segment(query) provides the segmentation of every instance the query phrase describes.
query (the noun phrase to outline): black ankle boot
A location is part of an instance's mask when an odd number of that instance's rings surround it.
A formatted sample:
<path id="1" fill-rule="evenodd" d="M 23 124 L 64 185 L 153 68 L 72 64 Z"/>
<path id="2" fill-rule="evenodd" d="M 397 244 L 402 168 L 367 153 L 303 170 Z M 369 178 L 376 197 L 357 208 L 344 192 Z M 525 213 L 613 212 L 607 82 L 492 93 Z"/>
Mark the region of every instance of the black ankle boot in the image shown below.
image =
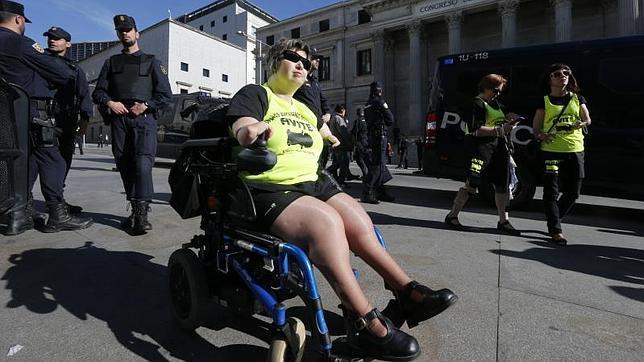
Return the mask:
<path id="1" fill-rule="evenodd" d="M 130 214 L 126 219 L 122 221 L 120 225 L 123 230 L 130 230 L 133 228 L 134 220 L 134 215 L 136 207 L 136 201 L 130 201 L 130 207 L 129 205 L 130 210 Z"/>
<path id="2" fill-rule="evenodd" d="M 66 205 L 68 208 L 70 213 L 73 214 L 79 214 L 81 213 L 83 209 L 81 206 L 73 205 L 66 203 Z"/>
<path id="3" fill-rule="evenodd" d="M 413 281 L 406 285 L 404 291 L 394 291 L 395 300 L 390 300 L 387 306 L 383 311 L 382 314 L 389 318 L 396 327 L 401 327 L 406 320 L 409 328 L 413 328 L 420 323 L 437 315 L 448 308 L 458 300 L 458 296 L 448 289 L 443 289 L 435 291 L 415 281 Z M 414 290 L 422 295 L 422 301 L 418 302 L 414 301 L 411 296 Z"/>
<path id="4" fill-rule="evenodd" d="M 377 190 L 376 197 L 381 201 L 389 202 L 393 202 L 395 199 L 395 197 L 388 193 L 387 192 L 385 186 L 380 186 Z"/>
<path id="5" fill-rule="evenodd" d="M 42 231 L 48 233 L 69 230 L 77 230 L 84 229 L 92 225 L 94 221 L 90 218 L 86 218 L 77 216 L 72 216 L 69 212 L 69 210 L 65 202 L 55 204 L 49 207 L 49 217 L 47 223 L 43 228 Z"/>
<path id="6" fill-rule="evenodd" d="M 360 201 L 364 203 L 377 204 L 379 204 L 379 201 L 377 197 L 376 198 L 376 193 L 374 189 L 370 187 L 365 187 L 365 188 L 361 197 Z"/>
<path id="7" fill-rule="evenodd" d="M 416 359 L 421 353 L 419 344 L 415 338 L 397 328 L 384 316 L 376 309 L 374 309 L 362 317 L 358 317 L 342 308 L 345 316 L 345 322 L 347 326 L 347 342 L 351 351 L 352 356 L 367 358 L 372 358 L 387 361 L 410 361 Z M 387 329 L 387 334 L 381 338 L 374 335 L 369 331 L 368 327 L 374 319 L 379 319 Z"/>
<path id="8" fill-rule="evenodd" d="M 26 231 L 34 228 L 34 224 L 31 215 L 28 211 L 27 205 L 20 206 L 14 206 L 12 210 L 7 214 L 6 219 L 6 226 L 2 232 L 3 235 L 9 236 L 18 235 Z"/>
<path id="9" fill-rule="evenodd" d="M 133 226 L 132 228 L 135 233 L 144 233 L 147 231 L 152 229 L 152 225 L 148 222 L 149 201 L 136 201 L 134 209 L 134 213 Z"/>

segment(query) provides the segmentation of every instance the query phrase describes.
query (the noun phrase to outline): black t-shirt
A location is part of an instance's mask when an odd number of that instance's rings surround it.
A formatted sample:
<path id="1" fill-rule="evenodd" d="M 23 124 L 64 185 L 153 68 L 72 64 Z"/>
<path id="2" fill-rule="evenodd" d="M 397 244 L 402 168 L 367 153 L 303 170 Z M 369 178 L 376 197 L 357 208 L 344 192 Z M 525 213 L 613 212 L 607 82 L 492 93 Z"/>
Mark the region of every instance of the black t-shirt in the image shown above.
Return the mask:
<path id="1" fill-rule="evenodd" d="M 235 94 L 232 99 L 227 114 L 227 121 L 230 126 L 238 119 L 242 117 L 251 117 L 257 119 L 258 121 L 262 121 L 268 109 L 268 96 L 266 91 L 262 86 L 250 84 L 252 85 L 246 85 Z M 319 117 L 317 126 L 319 130 L 325 124 Z"/>
<path id="2" fill-rule="evenodd" d="M 568 93 L 568 94 L 560 97 L 556 96 L 548 95 L 549 99 L 550 102 L 554 105 L 563 105 L 570 101 L 572 97 L 572 93 Z M 545 109 L 545 105 L 544 98 L 540 97 L 536 107 L 538 109 Z M 577 94 L 580 104 L 585 104 L 587 103 L 585 99 L 582 95 L 578 94 Z"/>

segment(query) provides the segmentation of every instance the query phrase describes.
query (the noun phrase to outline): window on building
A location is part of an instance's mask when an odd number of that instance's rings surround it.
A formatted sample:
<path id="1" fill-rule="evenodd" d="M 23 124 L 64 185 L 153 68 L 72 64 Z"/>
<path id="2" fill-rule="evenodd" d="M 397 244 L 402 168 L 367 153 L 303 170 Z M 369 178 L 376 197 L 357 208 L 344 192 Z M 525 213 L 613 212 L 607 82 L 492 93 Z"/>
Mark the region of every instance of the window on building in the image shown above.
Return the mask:
<path id="1" fill-rule="evenodd" d="M 205 68 L 203 68 L 202 71 L 203 76 L 206 77 L 210 77 L 210 70 Z"/>
<path id="2" fill-rule="evenodd" d="M 359 10 L 358 13 L 358 24 L 362 24 L 371 22 L 371 16 L 364 10 Z"/>
<path id="3" fill-rule="evenodd" d="M 223 40 L 227 40 L 227 34 L 223 34 L 222 37 Z"/>
<path id="4" fill-rule="evenodd" d="M 271 35 L 266 37 L 266 44 L 271 45 L 271 46 L 274 45 L 274 39 L 275 39 L 274 35 Z"/>
<path id="5" fill-rule="evenodd" d="M 298 26 L 297 28 L 293 28 L 291 31 L 291 37 L 292 39 L 296 39 L 300 38 L 300 29 Z"/>
<path id="6" fill-rule="evenodd" d="M 226 74 L 222 74 L 222 81 L 224 82 L 228 82 L 228 75 Z"/>
<path id="7" fill-rule="evenodd" d="M 199 28 L 200 31 L 203 31 L 204 27 L 203 25 L 200 25 Z"/>
<path id="8" fill-rule="evenodd" d="M 210 26 L 213 27 L 215 26 L 215 22 L 213 19 L 210 23 Z"/>
<path id="9" fill-rule="evenodd" d="M 223 16 L 223 23 L 226 23 L 228 19 L 228 17 L 227 16 Z"/>
<path id="10" fill-rule="evenodd" d="M 256 35 L 257 27 L 253 26 L 251 26 L 251 35 L 255 36 Z"/>
<path id="11" fill-rule="evenodd" d="M 363 50 L 359 50 L 357 53 L 357 75 L 359 76 L 371 74 L 372 70 L 371 49 L 367 49 Z"/>
<path id="12" fill-rule="evenodd" d="M 187 94 L 188 92 L 188 90 L 186 89 L 180 89 L 180 94 Z"/>
<path id="13" fill-rule="evenodd" d="M 330 27 L 329 19 L 327 19 L 319 21 L 319 32 L 329 31 Z"/>
<path id="14" fill-rule="evenodd" d="M 330 71 L 331 67 L 330 57 L 323 57 L 320 61 L 320 62 L 318 70 L 318 77 L 320 81 L 324 81 L 329 80 L 331 79 L 331 75 Z"/>
<path id="15" fill-rule="evenodd" d="M 181 62 L 180 65 L 181 72 L 182 71 L 188 72 L 189 68 L 189 67 L 188 63 Z"/>

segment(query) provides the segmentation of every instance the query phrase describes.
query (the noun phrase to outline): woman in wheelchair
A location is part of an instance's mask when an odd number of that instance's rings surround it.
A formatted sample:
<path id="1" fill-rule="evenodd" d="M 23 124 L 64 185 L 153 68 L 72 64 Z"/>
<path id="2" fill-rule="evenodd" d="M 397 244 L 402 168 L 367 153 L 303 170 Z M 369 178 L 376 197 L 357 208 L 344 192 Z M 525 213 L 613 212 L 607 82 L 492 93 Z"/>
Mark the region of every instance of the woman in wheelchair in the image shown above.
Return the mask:
<path id="1" fill-rule="evenodd" d="M 311 65 L 308 45 L 298 40 L 283 39 L 269 50 L 268 67 L 272 74 L 264 85 L 247 85 L 233 97 L 227 116 L 233 134 L 242 146 L 249 146 L 263 135 L 267 140 L 267 148 L 277 155 L 277 162 L 273 168 L 257 175 L 241 174 L 251 191 L 256 206 L 259 226 L 265 231 L 304 248 L 313 262 L 329 282 L 341 301 L 349 327 L 347 340 L 350 346 L 379 359 L 404 360 L 413 359 L 421 353 L 415 338 L 397 329 L 406 321 L 410 328 L 442 312 L 457 300 L 457 296 L 448 289 L 435 291 L 412 280 L 380 245 L 371 220 L 363 208 L 324 173 L 318 174 L 318 159 L 325 139 L 335 146 L 340 143 L 331 133 L 327 125 L 315 117 L 314 113 L 303 104 L 294 99 L 293 95 L 306 81 Z M 385 281 L 386 285 L 397 297 L 381 313 L 369 302 L 358 284 L 350 263 L 350 251 L 367 262 Z"/>

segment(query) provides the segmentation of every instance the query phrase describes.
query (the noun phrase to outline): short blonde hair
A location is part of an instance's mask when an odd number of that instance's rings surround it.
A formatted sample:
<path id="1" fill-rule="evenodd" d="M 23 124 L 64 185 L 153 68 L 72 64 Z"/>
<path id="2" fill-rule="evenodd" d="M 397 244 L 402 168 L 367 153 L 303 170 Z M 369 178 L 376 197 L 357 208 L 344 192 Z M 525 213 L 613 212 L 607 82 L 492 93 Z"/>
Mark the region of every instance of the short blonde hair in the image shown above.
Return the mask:
<path id="1" fill-rule="evenodd" d="M 478 87 L 479 92 L 483 92 L 487 89 L 493 89 L 499 86 L 504 85 L 509 81 L 501 75 L 497 74 L 488 74 L 482 78 L 479 82 Z"/>

